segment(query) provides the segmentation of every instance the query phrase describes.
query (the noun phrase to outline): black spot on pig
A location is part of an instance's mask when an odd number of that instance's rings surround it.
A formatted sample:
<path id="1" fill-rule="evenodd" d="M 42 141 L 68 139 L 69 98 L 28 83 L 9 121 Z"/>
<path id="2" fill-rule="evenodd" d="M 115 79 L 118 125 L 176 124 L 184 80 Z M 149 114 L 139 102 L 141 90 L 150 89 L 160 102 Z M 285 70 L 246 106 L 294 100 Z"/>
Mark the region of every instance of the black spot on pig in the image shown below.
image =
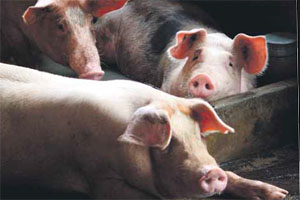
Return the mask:
<path id="1" fill-rule="evenodd" d="M 249 47 L 244 46 L 242 49 L 243 59 L 246 61 L 248 58 L 248 53 L 249 55 L 248 48 Z"/>
<path id="2" fill-rule="evenodd" d="M 150 41 L 151 47 L 151 52 L 155 54 L 161 54 L 162 52 L 165 48 L 171 41 L 173 39 L 177 32 L 181 30 L 183 26 L 182 23 L 176 20 L 167 20 L 160 24 L 160 25 L 156 31 L 154 33 Z M 162 21 L 163 17 L 161 17 L 157 19 Z"/>
<path id="3" fill-rule="evenodd" d="M 196 40 L 197 40 L 197 36 L 198 35 L 194 34 L 189 38 L 188 44 L 189 48 L 191 48 Z"/>
<path id="4" fill-rule="evenodd" d="M 152 12 L 148 13 L 146 16 L 145 14 L 144 22 L 146 23 L 151 19 L 154 14 L 155 13 Z"/>
<path id="5" fill-rule="evenodd" d="M 152 7 L 151 11 L 145 12 L 147 13 L 144 18 L 144 21 L 147 23 L 155 18 L 155 16 L 159 16 L 159 11 L 157 9 L 153 8 Z"/>
<path id="6" fill-rule="evenodd" d="M 196 41 L 197 37 L 197 35 L 195 34 L 193 34 L 190 39 L 192 43 L 193 42 Z"/>

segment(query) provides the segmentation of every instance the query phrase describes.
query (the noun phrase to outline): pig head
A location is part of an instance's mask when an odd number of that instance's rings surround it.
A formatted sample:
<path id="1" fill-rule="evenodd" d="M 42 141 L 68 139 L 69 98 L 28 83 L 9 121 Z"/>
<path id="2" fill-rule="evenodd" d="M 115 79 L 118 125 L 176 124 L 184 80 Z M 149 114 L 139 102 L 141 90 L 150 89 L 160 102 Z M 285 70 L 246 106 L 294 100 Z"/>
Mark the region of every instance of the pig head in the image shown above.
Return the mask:
<path id="1" fill-rule="evenodd" d="M 31 40 L 45 53 L 57 62 L 65 65 L 69 65 L 79 76 L 81 78 L 100 80 L 104 74 L 104 73 L 100 65 L 100 60 L 97 49 L 95 45 L 95 39 L 93 26 L 101 16 L 108 12 L 118 9 L 124 5 L 128 0 L 123 0 L 119 1 L 111 0 L 106 1 L 100 0 L 38 0 L 34 6 L 30 6 L 25 12 L 23 16 L 23 20 L 27 27 L 27 33 Z"/>
<path id="2" fill-rule="evenodd" d="M 199 97 L 210 101 L 231 95 L 247 91 L 255 86 L 255 80 L 256 76 L 262 73 L 266 67 L 267 63 L 267 50 L 266 41 L 263 36 L 252 37 L 244 34 L 238 34 L 233 40 L 222 33 L 208 33 L 207 30 L 203 29 L 194 29 L 190 31 L 179 31 L 176 36 L 176 44 L 168 50 L 170 58 L 175 63 L 180 66 L 172 71 L 164 81 L 162 88 L 165 91 L 174 95 L 185 97 Z"/>
<path id="3" fill-rule="evenodd" d="M 173 106 L 169 102 L 168 104 L 154 103 L 140 108 L 134 113 L 133 117 L 124 134 L 119 137 L 119 141 L 129 143 L 129 145 L 139 145 L 145 148 L 149 148 L 150 154 L 142 156 L 150 156 L 150 166 L 152 166 L 152 178 L 157 191 L 157 195 L 163 198 L 205 197 L 222 193 L 227 184 L 227 177 L 225 173 L 217 164 L 214 158 L 208 153 L 205 142 L 204 133 L 216 131 L 223 133 L 233 132 L 234 130 L 222 122 L 210 105 L 202 100 L 194 101 L 185 101 Z M 141 165 L 141 162 L 136 165 Z"/>

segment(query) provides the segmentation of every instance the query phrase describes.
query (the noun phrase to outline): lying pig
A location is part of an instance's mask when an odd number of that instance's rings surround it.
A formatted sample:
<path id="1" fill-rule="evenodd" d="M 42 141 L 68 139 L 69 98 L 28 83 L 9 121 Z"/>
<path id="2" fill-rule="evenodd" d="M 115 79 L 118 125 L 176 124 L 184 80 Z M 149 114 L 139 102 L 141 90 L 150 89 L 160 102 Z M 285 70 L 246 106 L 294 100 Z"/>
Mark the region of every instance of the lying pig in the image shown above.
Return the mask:
<path id="1" fill-rule="evenodd" d="M 38 65 L 36 53 L 37 47 L 43 52 L 57 62 L 64 65 L 68 65 L 78 74 L 80 78 L 93 79 L 100 80 L 104 73 L 100 65 L 100 59 L 95 44 L 95 39 L 93 27 L 99 17 L 110 11 L 120 8 L 127 0 L 109 0 L 105 1 L 101 0 L 32 0 L 11 1 L 1 0 L 1 60 L 6 63 L 11 55 L 16 63 L 30 67 Z M 31 51 L 32 48 L 36 51 Z"/>
<path id="2" fill-rule="evenodd" d="M 177 96 L 184 97 L 200 97 L 207 100 L 214 100 L 227 96 L 247 91 L 255 86 L 255 77 L 265 69 L 267 61 L 267 51 L 265 38 L 261 36 L 255 37 L 248 36 L 244 34 L 239 34 L 232 40 L 224 34 L 217 30 L 215 24 L 210 17 L 200 10 L 193 11 L 192 9 L 187 9 L 184 1 L 180 4 L 173 1 L 140 0 L 130 2 L 120 10 L 114 13 L 108 14 L 98 25 L 97 31 L 98 48 L 103 60 L 108 63 L 117 63 L 120 70 L 124 74 L 135 80 L 148 83 L 160 88 L 164 91 Z"/>
<path id="3" fill-rule="evenodd" d="M 2 186 L 10 186 L 34 185 L 50 189 L 57 189 L 85 193 L 96 199 L 104 198 L 108 199 L 112 198 L 123 199 L 206 197 L 224 192 L 228 192 L 241 197 L 257 199 L 281 199 L 286 196 L 287 191 L 265 183 L 242 178 L 231 172 L 226 172 L 219 168 L 215 160 L 207 151 L 204 138 L 206 133 L 217 131 L 223 133 L 234 132 L 232 128 L 222 122 L 209 104 L 200 99 L 192 99 L 188 100 L 170 95 L 143 84 L 130 81 L 108 81 L 98 82 L 87 80 L 72 79 L 20 67 L 1 64 L 0 71 L 0 89 L 1 161 L 1 180 Z"/>

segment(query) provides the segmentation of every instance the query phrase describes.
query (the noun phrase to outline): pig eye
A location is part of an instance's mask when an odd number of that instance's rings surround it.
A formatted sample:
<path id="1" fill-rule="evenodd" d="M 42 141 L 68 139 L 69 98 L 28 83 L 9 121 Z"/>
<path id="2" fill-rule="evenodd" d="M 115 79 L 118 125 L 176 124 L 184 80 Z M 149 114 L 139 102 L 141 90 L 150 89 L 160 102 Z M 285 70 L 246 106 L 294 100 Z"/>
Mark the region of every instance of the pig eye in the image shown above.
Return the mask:
<path id="1" fill-rule="evenodd" d="M 200 55 L 202 50 L 201 49 L 197 49 L 194 53 L 193 61 L 197 60 L 198 59 Z"/>
<path id="2" fill-rule="evenodd" d="M 232 67 L 233 67 L 233 66 L 232 62 L 229 62 L 229 66 Z"/>
<path id="3" fill-rule="evenodd" d="M 66 31 L 65 30 L 65 26 L 61 23 L 57 24 L 58 29 L 62 32 Z"/>
<path id="4" fill-rule="evenodd" d="M 98 18 L 97 17 L 93 17 L 91 21 L 92 24 L 95 24 L 98 20 Z"/>

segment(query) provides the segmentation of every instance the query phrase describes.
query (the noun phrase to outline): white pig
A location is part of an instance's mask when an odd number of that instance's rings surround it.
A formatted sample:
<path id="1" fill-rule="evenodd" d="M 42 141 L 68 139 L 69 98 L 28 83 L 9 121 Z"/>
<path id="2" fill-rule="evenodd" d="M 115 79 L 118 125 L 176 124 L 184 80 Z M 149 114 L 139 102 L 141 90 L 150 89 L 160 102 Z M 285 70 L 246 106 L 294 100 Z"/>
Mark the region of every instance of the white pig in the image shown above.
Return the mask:
<path id="1" fill-rule="evenodd" d="M 221 32 L 211 18 L 200 9 L 185 8 L 187 2 L 178 3 L 173 1 L 140 0 L 131 1 L 124 7 L 118 11 L 107 14 L 97 26 L 97 47 L 104 62 L 116 64 L 122 73 L 135 80 L 151 84 L 170 94 L 182 97 L 199 97 L 209 101 L 219 99 L 223 97 L 247 91 L 255 86 L 256 75 L 261 74 L 267 65 L 267 52 L 266 41 L 263 36 L 252 37 L 244 34 L 238 34 L 233 40 Z"/>
<path id="2" fill-rule="evenodd" d="M 232 128 L 222 122 L 209 104 L 200 99 L 187 100 L 170 95 L 143 84 L 130 81 L 104 81 L 99 83 L 95 81 L 66 78 L 16 66 L 0 64 L 0 89 L 1 177 L 2 186 L 13 186 L 36 185 L 43 188 L 73 191 L 87 194 L 96 199 L 103 198 L 108 199 L 113 198 L 124 199 L 205 197 L 226 192 L 242 197 L 258 199 L 281 199 L 286 196 L 287 191 L 265 183 L 244 179 L 230 172 L 225 172 L 219 168 L 215 160 L 207 151 L 202 135 L 207 132 L 216 131 L 223 133 L 234 132 Z"/>

